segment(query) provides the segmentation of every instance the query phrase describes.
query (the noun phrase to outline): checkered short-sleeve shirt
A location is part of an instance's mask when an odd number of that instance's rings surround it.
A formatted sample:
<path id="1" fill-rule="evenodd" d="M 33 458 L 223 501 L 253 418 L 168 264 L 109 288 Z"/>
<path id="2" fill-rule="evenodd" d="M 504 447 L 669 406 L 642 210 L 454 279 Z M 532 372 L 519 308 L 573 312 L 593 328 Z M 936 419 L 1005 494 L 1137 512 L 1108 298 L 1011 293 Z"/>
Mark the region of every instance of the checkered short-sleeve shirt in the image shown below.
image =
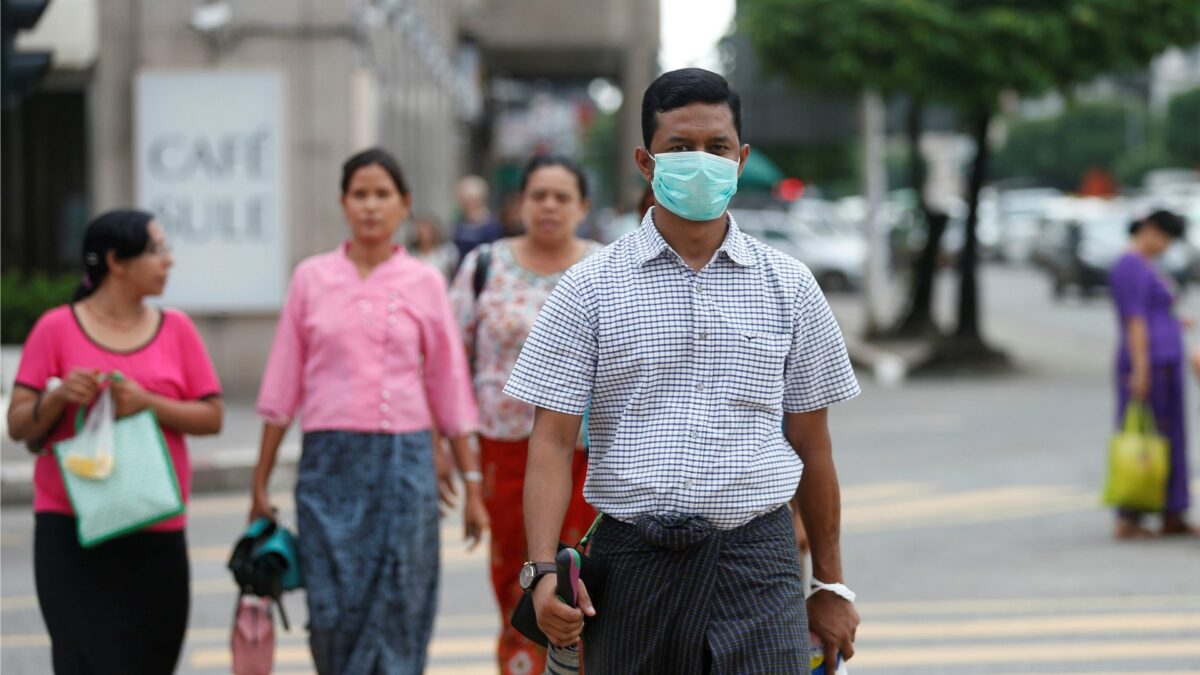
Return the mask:
<path id="1" fill-rule="evenodd" d="M 581 416 L 590 405 L 590 456 L 584 496 L 596 509 L 620 520 L 631 520 L 642 515 L 696 515 L 721 528 L 734 528 L 787 502 L 795 492 L 804 465 L 781 433 L 782 413 L 815 411 L 860 393 L 839 328 L 816 281 L 805 265 L 741 233 L 731 216 L 725 241 L 702 271 L 694 272 L 657 232 L 651 208 L 639 228 L 569 269 L 548 299 L 525 344 L 504 392 L 512 397 L 555 411 Z"/>

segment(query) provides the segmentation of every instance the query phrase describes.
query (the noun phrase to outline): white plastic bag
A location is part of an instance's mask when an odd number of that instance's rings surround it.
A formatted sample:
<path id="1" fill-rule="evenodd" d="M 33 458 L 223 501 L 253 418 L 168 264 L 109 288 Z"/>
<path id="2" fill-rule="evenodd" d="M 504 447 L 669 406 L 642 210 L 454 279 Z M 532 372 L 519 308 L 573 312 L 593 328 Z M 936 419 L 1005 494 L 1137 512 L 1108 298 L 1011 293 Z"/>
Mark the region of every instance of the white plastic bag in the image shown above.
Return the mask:
<path id="1" fill-rule="evenodd" d="M 115 411 L 110 389 L 106 387 L 101 393 L 83 425 L 76 435 L 76 440 L 71 450 L 63 459 L 64 467 L 73 474 L 89 480 L 104 480 L 112 474 L 114 467 L 113 449 Z"/>

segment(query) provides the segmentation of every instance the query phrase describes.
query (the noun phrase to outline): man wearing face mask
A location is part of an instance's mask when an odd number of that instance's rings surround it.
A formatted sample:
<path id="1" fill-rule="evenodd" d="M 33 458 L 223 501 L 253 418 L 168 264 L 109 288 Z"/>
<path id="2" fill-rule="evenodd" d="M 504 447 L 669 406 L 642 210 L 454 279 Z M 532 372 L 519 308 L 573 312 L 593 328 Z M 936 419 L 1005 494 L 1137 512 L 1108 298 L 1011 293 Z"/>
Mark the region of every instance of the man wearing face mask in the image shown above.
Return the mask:
<path id="1" fill-rule="evenodd" d="M 540 627 L 556 645 L 571 645 L 582 635 L 585 670 L 590 673 L 745 672 L 808 673 L 808 630 L 822 641 L 826 654 L 851 658 L 858 617 L 842 575 L 839 540 L 840 498 L 826 415 L 827 406 L 859 394 L 839 328 L 807 267 L 743 234 L 726 211 L 751 148 L 740 141 L 740 99 L 721 76 L 697 68 L 662 74 L 645 92 L 642 111 L 644 146 L 635 151 L 635 163 L 653 189 L 656 203 L 639 228 L 567 271 L 534 324 L 505 392 L 538 407 L 529 452 L 524 501 L 530 561 L 522 578 L 533 599 Z M 552 560 L 571 491 L 571 460 L 580 421 L 590 402 L 590 449 L 584 498 L 605 516 L 591 539 L 590 556 L 609 568 L 603 596 L 594 606 L 581 583 L 579 610 L 557 601 Z M 797 505 L 810 536 L 815 590 L 807 601 L 787 502 Z"/>

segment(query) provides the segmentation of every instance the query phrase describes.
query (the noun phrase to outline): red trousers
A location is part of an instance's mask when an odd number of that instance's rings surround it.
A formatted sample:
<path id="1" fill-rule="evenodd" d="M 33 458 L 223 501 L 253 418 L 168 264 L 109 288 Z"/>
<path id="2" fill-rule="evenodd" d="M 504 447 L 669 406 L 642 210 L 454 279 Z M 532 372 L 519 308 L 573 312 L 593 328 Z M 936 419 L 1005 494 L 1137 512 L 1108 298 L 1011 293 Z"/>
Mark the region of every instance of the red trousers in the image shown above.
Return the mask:
<path id="1" fill-rule="evenodd" d="M 527 639 L 512 627 L 509 620 L 522 594 L 518 579 L 520 570 L 528 556 L 524 525 L 523 496 L 528 448 L 528 441 L 502 441 L 480 437 L 484 501 L 491 520 L 491 570 L 492 582 L 502 621 L 497 653 L 500 672 L 504 675 L 537 675 L 545 670 L 545 650 Z M 575 453 L 572 472 L 573 492 L 564 522 L 560 540 L 571 545 L 577 544 L 595 518 L 595 512 L 584 500 L 582 494 L 587 462 L 586 455 L 581 451 Z"/>

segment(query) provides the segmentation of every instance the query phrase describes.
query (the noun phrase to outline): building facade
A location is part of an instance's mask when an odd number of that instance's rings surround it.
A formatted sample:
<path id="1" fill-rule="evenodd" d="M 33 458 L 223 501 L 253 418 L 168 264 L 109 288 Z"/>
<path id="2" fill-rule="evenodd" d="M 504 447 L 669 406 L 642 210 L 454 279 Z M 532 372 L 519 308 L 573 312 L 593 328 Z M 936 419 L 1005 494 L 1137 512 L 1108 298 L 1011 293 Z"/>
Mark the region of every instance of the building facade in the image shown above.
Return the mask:
<path id="1" fill-rule="evenodd" d="M 135 206 L 153 211 L 170 236 L 177 261 L 163 303 L 188 311 L 201 329 L 229 396 L 245 398 L 255 395 L 291 270 L 303 258 L 332 249 L 347 236 L 339 200 L 341 163 L 355 151 L 377 144 L 397 154 L 414 197 L 414 212 L 432 214 L 448 225 L 455 215 L 454 188 L 462 174 L 492 172 L 493 122 L 492 83 L 507 78 L 536 82 L 603 78 L 617 83 L 625 93 L 615 154 L 627 159 L 640 141 L 640 94 L 657 72 L 658 0 L 549 0 L 533 2 L 490 0 L 53 0 L 33 31 L 20 37 L 25 47 L 51 50 L 55 64 L 36 92 L 4 110 L 4 270 L 67 272 L 78 270 L 81 235 L 90 217 L 109 208 Z M 628 201 L 641 189 L 631 177 L 617 192 Z"/>

